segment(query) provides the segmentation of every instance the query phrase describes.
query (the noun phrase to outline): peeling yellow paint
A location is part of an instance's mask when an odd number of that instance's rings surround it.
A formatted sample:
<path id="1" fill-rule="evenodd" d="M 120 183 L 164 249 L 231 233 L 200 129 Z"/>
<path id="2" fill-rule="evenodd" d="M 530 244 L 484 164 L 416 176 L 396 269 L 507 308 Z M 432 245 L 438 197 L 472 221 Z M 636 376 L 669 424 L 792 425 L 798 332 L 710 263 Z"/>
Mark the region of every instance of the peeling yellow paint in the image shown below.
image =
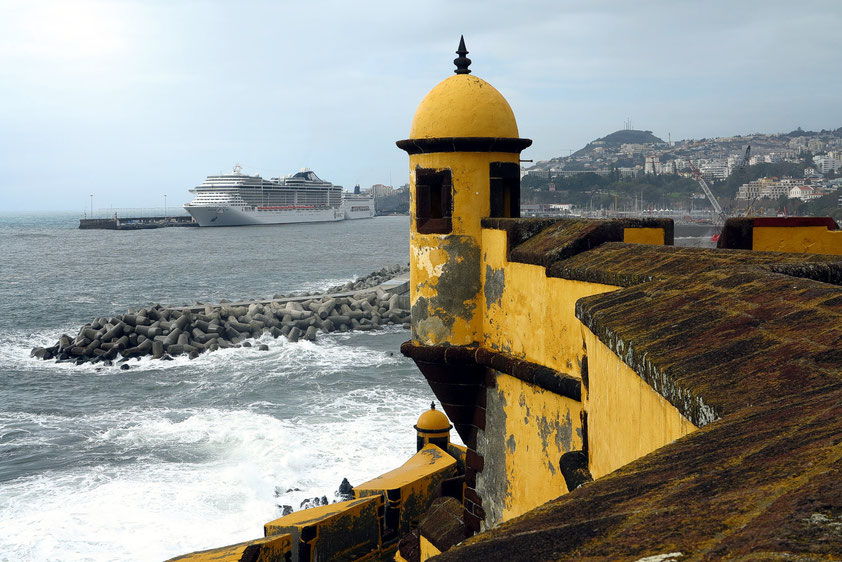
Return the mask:
<path id="1" fill-rule="evenodd" d="M 380 550 L 381 544 L 379 514 L 382 510 L 383 498 L 379 496 L 361 498 L 298 511 L 264 524 L 264 534 L 268 537 L 278 534 L 288 534 L 292 536 L 292 559 L 300 559 L 302 552 L 310 551 L 312 559 L 358 559 Z"/>
<path id="2" fill-rule="evenodd" d="M 385 498 L 387 511 L 396 510 L 399 514 L 398 521 L 402 533 L 410 531 L 410 522 L 419 520 L 432 501 L 437 497 L 442 480 L 455 476 L 457 463 L 455 459 L 434 444 L 427 444 L 400 467 L 354 487 L 354 493 L 359 499 L 375 495 Z"/>
<path id="3" fill-rule="evenodd" d="M 764 227 L 754 225 L 753 230 L 752 249 L 756 251 L 769 251 L 791 253 L 804 253 L 842 255 L 842 230 L 831 231 L 824 226 L 806 226 Z"/>
<path id="4" fill-rule="evenodd" d="M 505 414 L 505 428 L 499 438 L 505 440 L 505 468 L 508 485 L 502 516 L 503 521 L 513 518 L 567 492 L 564 479 L 559 468 L 559 459 L 565 452 L 582 449 L 580 414 L 581 404 L 573 400 L 545 390 L 505 374 L 498 374 L 496 391 L 500 394 Z M 503 428 L 494 428 L 495 432 Z"/>
<path id="5" fill-rule="evenodd" d="M 598 478 L 693 431 L 697 428 L 596 337 L 587 327 L 582 326 L 582 333 L 587 346 L 589 386 L 584 404 L 587 412 L 589 465 L 592 476 Z"/>
<path id="6" fill-rule="evenodd" d="M 481 152 L 447 152 L 410 155 L 410 212 L 411 218 L 410 287 L 410 300 L 413 311 L 413 338 L 424 345 L 470 345 L 479 341 L 482 331 L 482 315 L 477 313 L 481 303 L 479 250 L 481 242 L 481 219 L 490 214 L 490 166 L 492 162 L 519 163 L 519 155 L 511 153 Z M 416 190 L 414 170 L 418 167 L 439 170 L 450 169 L 452 185 L 452 232 L 448 234 L 422 234 L 417 232 L 415 212 Z M 441 281 L 449 276 L 459 278 L 464 285 L 457 303 L 452 300 L 456 293 L 452 286 L 443 286 Z"/>
<path id="7" fill-rule="evenodd" d="M 555 278 L 547 278 L 545 267 L 506 261 L 507 240 L 505 231 L 487 229 L 482 232 L 484 262 L 482 269 L 482 284 L 486 287 L 487 268 L 504 271 L 504 285 L 500 299 L 496 302 L 486 302 L 483 290 L 484 330 L 484 346 L 502 351 L 557 370 L 575 377 L 579 377 L 578 364 L 582 357 L 581 324 L 575 316 L 575 303 L 579 298 L 612 291 L 619 287 Z"/>

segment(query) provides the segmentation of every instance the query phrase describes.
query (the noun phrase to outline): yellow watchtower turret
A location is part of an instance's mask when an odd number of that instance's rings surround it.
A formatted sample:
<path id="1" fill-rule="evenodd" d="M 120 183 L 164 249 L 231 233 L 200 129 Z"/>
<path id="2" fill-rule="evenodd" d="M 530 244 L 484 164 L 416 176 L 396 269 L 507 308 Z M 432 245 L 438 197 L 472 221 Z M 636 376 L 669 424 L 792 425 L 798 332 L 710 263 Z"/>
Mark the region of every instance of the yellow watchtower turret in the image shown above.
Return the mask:
<path id="1" fill-rule="evenodd" d="M 435 86 L 419 105 L 411 125 L 410 138 L 396 143 L 410 156 L 411 272 L 412 339 L 423 345 L 469 345 L 479 341 L 482 328 L 482 318 L 479 309 L 481 297 L 480 242 L 481 218 L 486 217 L 519 217 L 520 170 L 519 166 L 520 152 L 531 144 L 531 140 L 519 138 L 515 117 L 506 99 L 488 83 L 470 73 L 464 39 L 460 39 L 455 74 Z"/>

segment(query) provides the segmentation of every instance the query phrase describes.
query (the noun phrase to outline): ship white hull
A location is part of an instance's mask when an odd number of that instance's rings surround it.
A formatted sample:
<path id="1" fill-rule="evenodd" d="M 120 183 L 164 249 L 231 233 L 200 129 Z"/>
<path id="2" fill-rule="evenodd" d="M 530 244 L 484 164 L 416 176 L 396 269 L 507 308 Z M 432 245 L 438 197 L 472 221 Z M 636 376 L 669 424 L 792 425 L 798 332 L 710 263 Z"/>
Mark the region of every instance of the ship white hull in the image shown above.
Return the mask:
<path id="1" fill-rule="evenodd" d="M 375 205 L 374 198 L 356 195 L 345 195 L 343 201 L 344 219 L 356 219 L 373 218 L 375 215 Z"/>
<path id="2" fill-rule="evenodd" d="M 261 225 L 316 222 L 326 222 L 343 220 L 345 215 L 342 209 L 329 208 L 325 209 L 294 209 L 272 210 L 244 210 L 238 207 L 222 206 L 199 206 L 186 204 L 185 208 L 200 226 L 228 226 Z"/>

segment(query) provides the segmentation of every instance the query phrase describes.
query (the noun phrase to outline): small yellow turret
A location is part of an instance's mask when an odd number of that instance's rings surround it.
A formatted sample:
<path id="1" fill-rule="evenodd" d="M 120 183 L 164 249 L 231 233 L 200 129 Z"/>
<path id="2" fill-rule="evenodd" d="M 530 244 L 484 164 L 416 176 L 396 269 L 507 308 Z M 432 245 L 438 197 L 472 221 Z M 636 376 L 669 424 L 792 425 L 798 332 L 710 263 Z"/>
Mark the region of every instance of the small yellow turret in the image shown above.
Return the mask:
<path id="1" fill-rule="evenodd" d="M 430 409 L 422 413 L 414 427 L 417 432 L 417 450 L 419 451 L 428 443 L 433 444 L 447 452 L 450 441 L 450 430 L 453 427 L 444 413 L 435 409 L 435 403 L 432 401 Z"/>

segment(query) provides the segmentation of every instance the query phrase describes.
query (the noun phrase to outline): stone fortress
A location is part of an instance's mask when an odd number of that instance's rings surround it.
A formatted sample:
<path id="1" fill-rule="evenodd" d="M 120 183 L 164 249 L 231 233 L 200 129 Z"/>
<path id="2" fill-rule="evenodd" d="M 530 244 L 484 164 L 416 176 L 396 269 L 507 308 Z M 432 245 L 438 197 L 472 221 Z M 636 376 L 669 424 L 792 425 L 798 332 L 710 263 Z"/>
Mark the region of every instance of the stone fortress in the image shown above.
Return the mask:
<path id="1" fill-rule="evenodd" d="M 397 142 L 410 158 L 412 336 L 400 349 L 416 363 L 443 407 L 423 413 L 416 427 L 419 452 L 399 468 L 353 488 L 349 500 L 296 512 L 264 525 L 264 538 L 176 558 L 180 560 L 427 560 L 556 560 L 563 559 L 692 560 L 725 558 L 822 560 L 842 557 L 842 232 L 825 219 L 732 219 L 726 224 L 717 249 L 674 248 L 671 220 L 518 219 L 520 152 L 532 142 L 520 137 L 514 115 L 505 98 L 486 81 L 471 75 L 463 41 L 457 53 L 456 73 L 433 88 L 417 108 L 408 139 Z M 449 443 L 451 423 L 466 446 Z"/>

